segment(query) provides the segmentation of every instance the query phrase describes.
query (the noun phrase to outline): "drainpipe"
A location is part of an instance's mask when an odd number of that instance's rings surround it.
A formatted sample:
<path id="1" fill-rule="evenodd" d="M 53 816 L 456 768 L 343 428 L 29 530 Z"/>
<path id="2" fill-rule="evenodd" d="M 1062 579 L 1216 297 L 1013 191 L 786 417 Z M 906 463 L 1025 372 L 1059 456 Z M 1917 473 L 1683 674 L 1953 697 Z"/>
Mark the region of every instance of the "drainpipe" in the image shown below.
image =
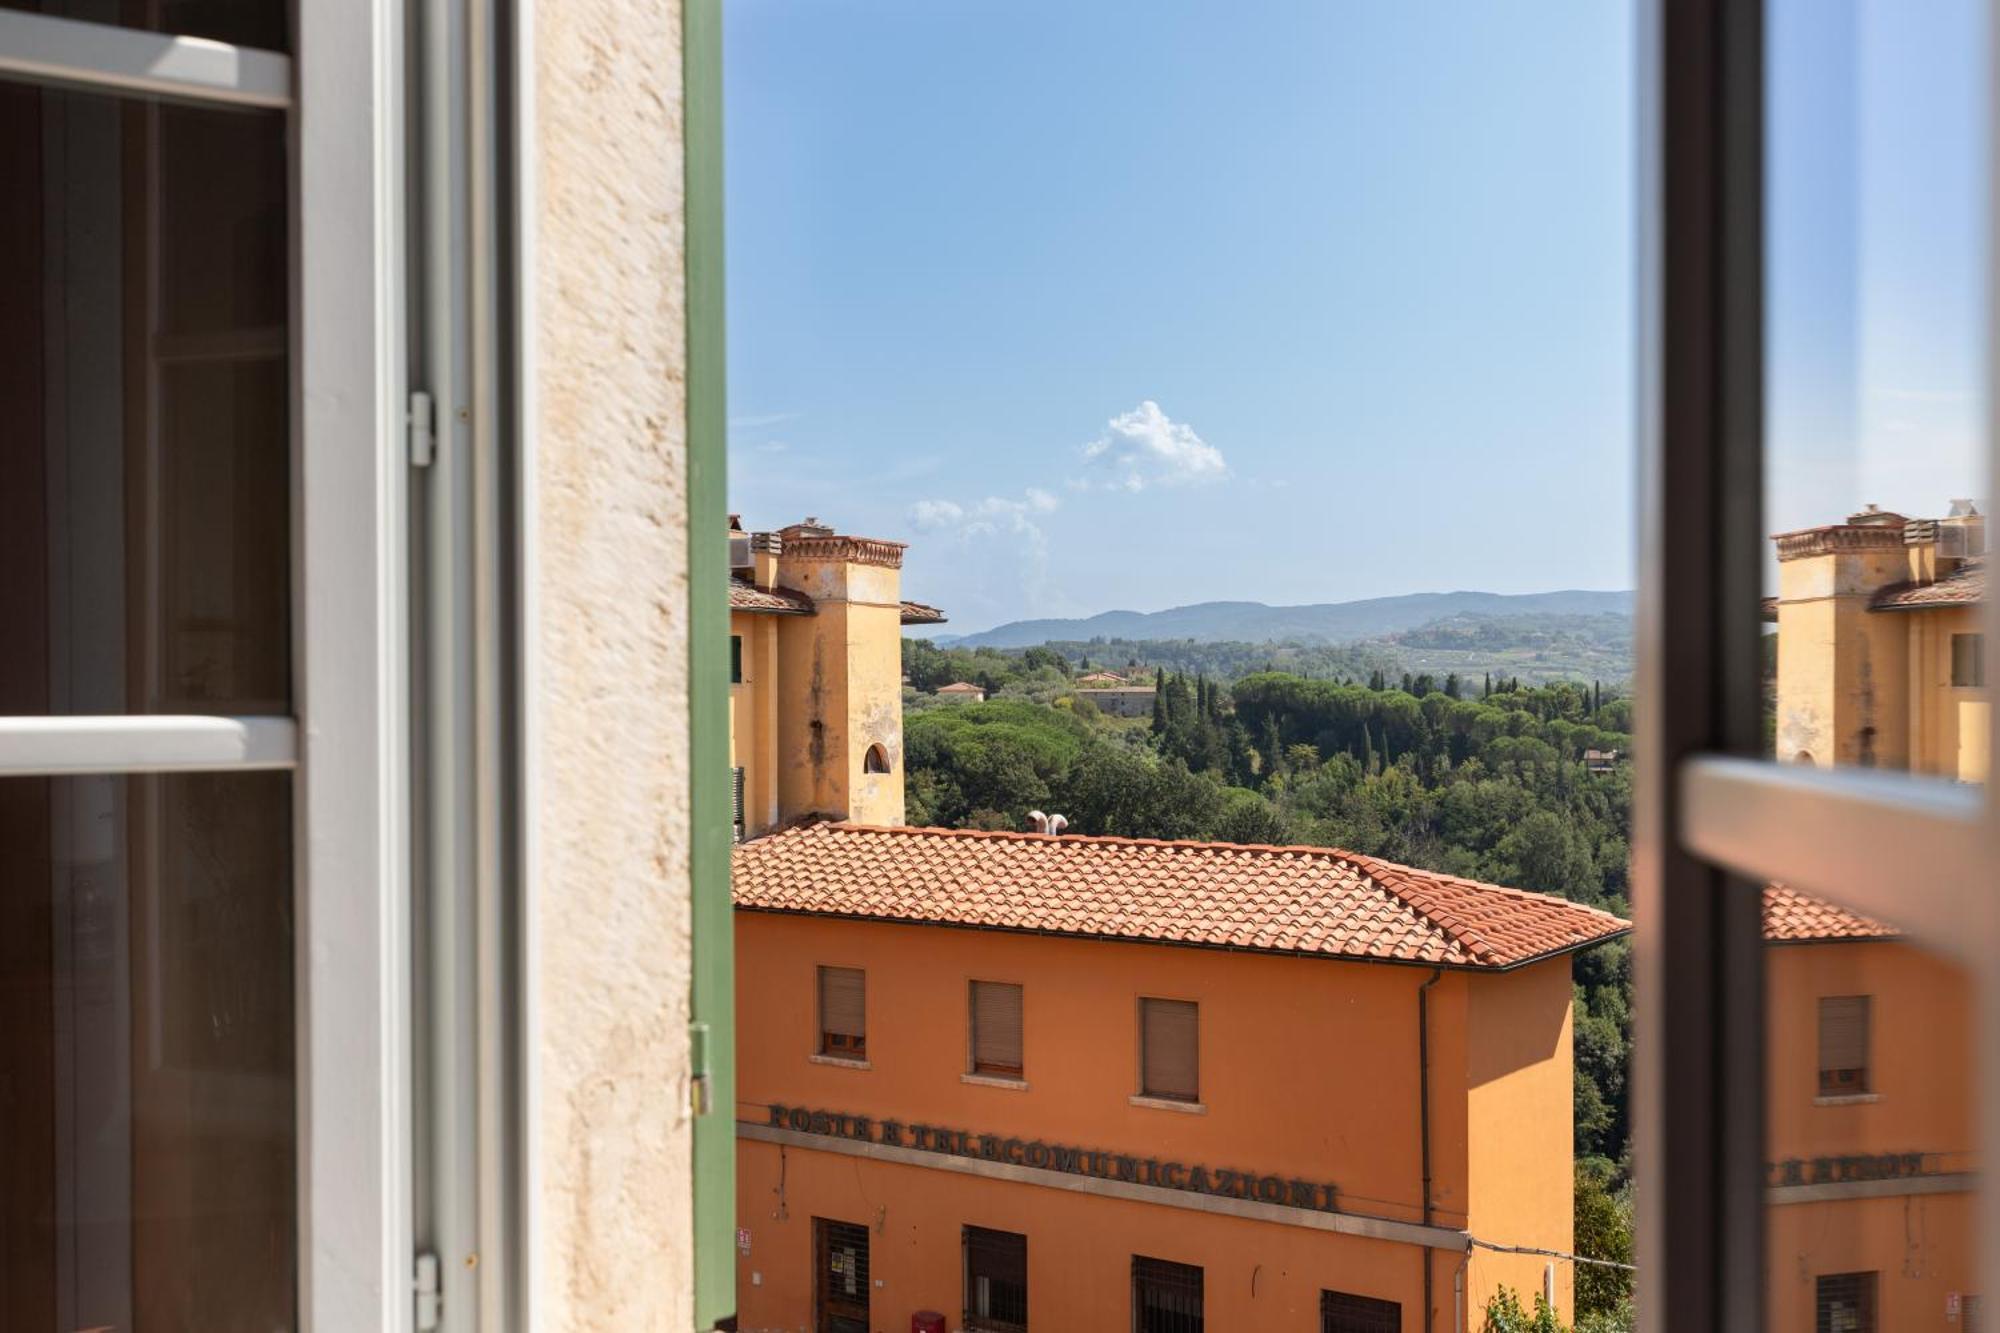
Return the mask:
<path id="1" fill-rule="evenodd" d="M 1442 967 L 1435 967 L 1431 976 L 1418 990 L 1421 1173 L 1422 1177 L 1422 1221 L 1427 1228 L 1433 1224 L 1432 1157 L 1430 1117 L 1430 1087 L 1428 1045 L 1428 1005 L 1430 991 L 1442 977 Z M 1424 1330 L 1431 1333 L 1433 1325 L 1432 1278 L 1432 1256 L 1429 1246 L 1420 1247 L 1423 1270 Z"/>

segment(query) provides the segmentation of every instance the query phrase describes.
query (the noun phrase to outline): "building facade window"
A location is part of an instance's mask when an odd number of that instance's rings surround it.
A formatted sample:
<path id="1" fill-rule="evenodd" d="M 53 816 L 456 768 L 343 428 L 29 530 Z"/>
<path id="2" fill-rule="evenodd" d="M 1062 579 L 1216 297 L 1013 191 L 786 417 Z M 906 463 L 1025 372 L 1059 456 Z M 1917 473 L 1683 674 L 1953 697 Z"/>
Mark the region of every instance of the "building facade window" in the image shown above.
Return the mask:
<path id="1" fill-rule="evenodd" d="M 743 683 L 743 636 L 731 634 L 730 639 L 730 683 L 735 684 Z"/>
<path id="2" fill-rule="evenodd" d="M 1137 1255 L 1132 1259 L 1132 1324 L 1134 1333 L 1201 1333 L 1204 1327 L 1204 1271 L 1201 1267 Z"/>
<path id="3" fill-rule="evenodd" d="M 973 1333 L 1024 1333 L 1028 1326 L 1027 1273 L 1027 1238 L 1022 1234 L 969 1226 L 963 1228 L 965 1286 L 964 1297 L 964 1324 Z"/>
<path id="4" fill-rule="evenodd" d="M 970 984 L 971 1067 L 974 1073 L 1017 1079 L 1024 1076 L 1024 1050 L 1022 1026 L 1023 987 L 1019 984 L 973 980 Z"/>
<path id="5" fill-rule="evenodd" d="M 1141 1094 L 1148 1097 L 1189 1102 L 1199 1101 L 1199 1076 L 1198 1004 L 1189 1001 L 1143 998 L 1140 1003 L 1141 1035 Z"/>
<path id="6" fill-rule="evenodd" d="M 1320 1333 L 1401 1333 L 1400 1305 L 1394 1302 L 1334 1291 L 1321 1291 Z"/>
<path id="7" fill-rule="evenodd" d="M 870 1333 L 870 1238 L 867 1226 L 815 1217 L 812 1222 L 815 1259 L 814 1317 L 817 1333 Z"/>
<path id="8" fill-rule="evenodd" d="M 1815 1298 L 1815 1333 L 1877 1333 L 1877 1290 L 1879 1274 L 1875 1272 L 1821 1275 L 1816 1279 Z"/>
<path id="9" fill-rule="evenodd" d="M 880 742 L 868 746 L 864 756 L 864 772 L 871 774 L 889 774 L 891 768 L 886 748 Z"/>
<path id="10" fill-rule="evenodd" d="M 1869 1064 L 1872 998 L 1868 996 L 1821 997 L 1818 1016 L 1819 1062 L 1818 1092 L 1822 1096 L 1842 1096 L 1866 1094 L 1872 1091 Z"/>
<path id="11" fill-rule="evenodd" d="M 1983 633 L 1963 633 L 1951 635 L 1952 681 L 1953 687 L 1984 687 L 1985 681 L 1983 646 Z"/>
<path id="12" fill-rule="evenodd" d="M 865 1022 L 865 973 L 862 969 L 823 966 L 818 969 L 820 1032 L 818 1053 L 823 1056 L 860 1061 L 867 1058 Z"/>

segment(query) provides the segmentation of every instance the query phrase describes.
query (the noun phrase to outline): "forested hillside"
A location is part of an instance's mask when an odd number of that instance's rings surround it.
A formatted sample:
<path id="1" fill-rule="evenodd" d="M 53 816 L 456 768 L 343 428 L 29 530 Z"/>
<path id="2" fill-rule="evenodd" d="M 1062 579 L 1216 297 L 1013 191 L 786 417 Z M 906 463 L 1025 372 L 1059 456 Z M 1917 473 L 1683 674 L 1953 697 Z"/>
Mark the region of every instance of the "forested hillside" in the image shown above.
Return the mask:
<path id="1" fill-rule="evenodd" d="M 1514 682 L 1421 676 L 1393 682 L 1377 671 L 1365 685 L 1260 671 L 1226 686 L 1203 676 L 1155 674 L 1159 690 L 1151 721 L 1101 718 L 1085 692 L 1068 686 L 1072 664 L 1051 650 L 1033 649 L 1024 657 L 991 653 L 1006 680 L 979 681 L 1008 695 L 983 704 L 936 704 L 915 695 L 905 724 L 908 812 L 912 824 L 1021 829 L 1031 808 L 1062 812 L 1075 833 L 1330 846 L 1477 879 L 1558 894 L 1626 914 L 1630 702 L 1591 684 L 1520 686 Z M 1576 960 L 1576 1134 L 1578 1154 L 1621 1165 L 1627 1138 L 1626 1077 L 1630 987 L 1629 949 L 1621 942 L 1585 952 Z M 947 654 L 913 641 L 905 657 L 913 685 L 928 689 L 937 675 L 980 679 L 962 666 L 987 654 Z M 1610 772 L 1590 772 L 1582 760 L 1588 749 L 1621 752 Z"/>

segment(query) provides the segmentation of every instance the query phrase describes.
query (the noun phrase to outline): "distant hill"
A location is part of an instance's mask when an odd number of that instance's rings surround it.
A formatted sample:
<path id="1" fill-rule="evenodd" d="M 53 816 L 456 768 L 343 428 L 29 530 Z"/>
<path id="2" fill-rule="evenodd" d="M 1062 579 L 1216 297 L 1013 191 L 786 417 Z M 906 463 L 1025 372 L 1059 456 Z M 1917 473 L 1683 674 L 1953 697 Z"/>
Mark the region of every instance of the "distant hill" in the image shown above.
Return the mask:
<path id="1" fill-rule="evenodd" d="M 1022 648 L 1056 641 L 1085 642 L 1096 639 L 1280 642 L 1319 641 L 1337 643 L 1382 638 L 1456 617 L 1587 616 L 1631 616 L 1634 595 L 1626 591 L 1565 590 L 1544 593 L 1511 595 L 1469 591 L 1415 594 L 1327 604 L 1272 606 L 1255 602 L 1207 602 L 1149 613 L 1120 610 L 1078 619 L 1040 619 L 1013 622 L 951 641 L 966 647 Z"/>

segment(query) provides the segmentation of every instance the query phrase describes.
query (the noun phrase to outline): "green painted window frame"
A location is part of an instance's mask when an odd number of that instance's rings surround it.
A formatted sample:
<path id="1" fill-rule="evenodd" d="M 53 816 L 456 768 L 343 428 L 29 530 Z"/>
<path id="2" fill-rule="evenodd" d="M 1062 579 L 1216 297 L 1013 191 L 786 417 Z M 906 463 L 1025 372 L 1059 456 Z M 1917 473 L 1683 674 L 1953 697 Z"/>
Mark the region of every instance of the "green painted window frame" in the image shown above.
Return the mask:
<path id="1" fill-rule="evenodd" d="M 741 636 L 732 634 L 730 638 L 730 684 L 739 684 L 743 682 L 742 663 L 742 654 L 743 644 Z"/>
<path id="2" fill-rule="evenodd" d="M 711 1330 L 736 1314 L 736 1210 L 733 911 L 729 883 L 733 814 L 727 711 L 731 678 L 727 610 L 726 366 L 725 357 L 721 0 L 683 0 L 684 183 L 687 213 L 688 526 L 690 581 L 690 692 L 692 937 L 691 1046 L 698 1088 L 692 1134 L 694 1327 Z"/>

